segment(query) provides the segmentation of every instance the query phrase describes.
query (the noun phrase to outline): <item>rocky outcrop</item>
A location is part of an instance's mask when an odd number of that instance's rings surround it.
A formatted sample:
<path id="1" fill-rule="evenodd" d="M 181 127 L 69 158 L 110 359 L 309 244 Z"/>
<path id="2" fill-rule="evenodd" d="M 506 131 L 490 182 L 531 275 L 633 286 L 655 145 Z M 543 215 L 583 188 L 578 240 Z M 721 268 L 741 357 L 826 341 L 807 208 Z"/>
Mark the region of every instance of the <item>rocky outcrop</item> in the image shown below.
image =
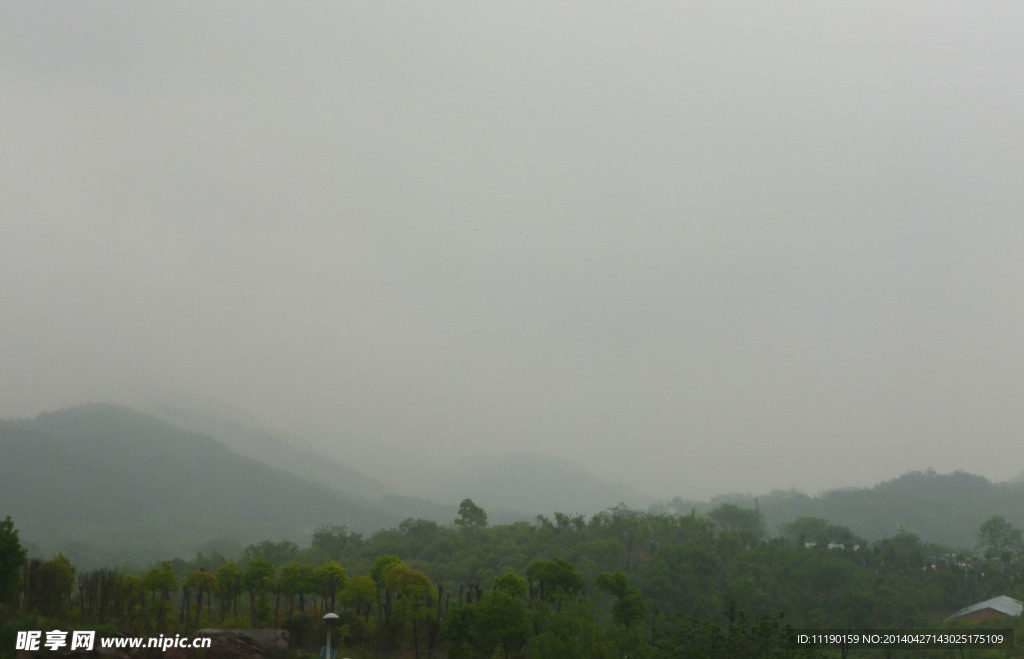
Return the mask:
<path id="1" fill-rule="evenodd" d="M 237 630 L 203 629 L 191 635 L 190 638 L 211 638 L 210 647 L 204 653 L 207 658 L 228 659 L 261 659 L 285 657 L 289 648 L 287 631 L 271 629 L 245 629 Z M 165 651 L 158 649 L 147 649 L 131 655 L 135 659 L 190 659 L 196 656 L 197 651 L 190 648 L 170 648 Z"/>
<path id="2" fill-rule="evenodd" d="M 51 651 L 44 649 L 32 652 L 20 650 L 15 655 L 15 659 L 191 659 L 201 653 L 208 659 L 279 659 L 286 657 L 289 649 L 288 632 L 284 630 L 268 629 L 247 629 L 237 630 L 203 629 L 191 635 L 187 639 L 210 638 L 210 647 L 204 650 L 170 647 L 165 650 L 158 648 L 121 649 L 103 648 L 98 638 L 92 650 L 63 650 Z"/>

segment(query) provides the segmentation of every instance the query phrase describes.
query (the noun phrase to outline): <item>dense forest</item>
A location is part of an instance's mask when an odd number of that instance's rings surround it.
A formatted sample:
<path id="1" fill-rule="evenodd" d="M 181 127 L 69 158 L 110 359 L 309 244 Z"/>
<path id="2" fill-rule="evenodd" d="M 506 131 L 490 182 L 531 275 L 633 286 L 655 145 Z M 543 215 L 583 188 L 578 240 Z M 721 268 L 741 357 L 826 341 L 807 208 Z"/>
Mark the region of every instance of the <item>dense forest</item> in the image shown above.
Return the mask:
<path id="1" fill-rule="evenodd" d="M 621 506 L 591 516 L 557 513 L 527 522 L 491 525 L 485 510 L 466 498 L 450 525 L 415 518 L 366 536 L 340 524 L 317 527 L 306 547 L 287 540 L 266 540 L 246 546 L 236 557 L 202 552 L 189 559 L 169 558 L 144 567 L 114 566 L 80 572 L 65 556 L 29 557 L 10 518 L 0 528 L 0 589 L 5 623 L 0 648 L 13 648 L 16 629 L 90 629 L 134 635 L 187 634 L 201 628 L 280 628 L 288 631 L 293 652 L 315 653 L 325 635 L 321 616 L 334 610 L 342 622 L 335 638 L 349 657 L 743 657 L 830 656 L 831 650 L 794 648 L 791 631 L 800 628 L 947 628 L 959 625 L 1024 629 L 1018 618 L 974 623 L 947 621 L 948 616 L 969 604 L 1001 594 L 1024 599 L 1021 531 L 999 516 L 980 521 L 975 552 L 965 554 L 932 544 L 907 531 L 870 543 L 844 527 L 820 518 L 800 518 L 769 535 L 761 511 L 726 502 L 702 514 L 640 512 Z M 856 650 L 852 656 L 900 656 L 900 651 Z M 1005 650 L 974 650 L 962 656 L 1008 656 Z M 947 651 L 916 651 L 905 656 L 955 656 Z"/>

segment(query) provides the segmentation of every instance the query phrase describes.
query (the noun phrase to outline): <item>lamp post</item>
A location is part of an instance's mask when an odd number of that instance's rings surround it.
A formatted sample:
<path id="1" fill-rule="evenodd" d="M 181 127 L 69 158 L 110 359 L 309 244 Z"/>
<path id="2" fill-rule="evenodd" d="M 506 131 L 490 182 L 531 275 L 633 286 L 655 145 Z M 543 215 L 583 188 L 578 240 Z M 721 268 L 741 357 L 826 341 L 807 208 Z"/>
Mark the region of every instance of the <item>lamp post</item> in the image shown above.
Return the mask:
<path id="1" fill-rule="evenodd" d="M 331 630 L 332 626 L 336 625 L 340 622 L 340 618 L 334 612 L 329 612 L 323 616 L 323 620 L 327 626 L 327 631 L 326 650 L 324 659 L 332 659 L 331 650 Z"/>

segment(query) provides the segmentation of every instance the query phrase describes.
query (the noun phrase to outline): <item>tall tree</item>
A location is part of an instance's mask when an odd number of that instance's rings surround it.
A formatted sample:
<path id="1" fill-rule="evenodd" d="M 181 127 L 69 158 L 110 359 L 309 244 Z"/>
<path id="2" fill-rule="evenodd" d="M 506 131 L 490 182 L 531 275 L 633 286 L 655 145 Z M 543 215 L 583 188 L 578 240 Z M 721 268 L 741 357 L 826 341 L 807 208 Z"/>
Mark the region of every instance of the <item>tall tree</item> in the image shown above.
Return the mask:
<path id="1" fill-rule="evenodd" d="M 979 527 L 978 535 L 980 548 L 987 557 L 1008 560 L 1020 554 L 1024 548 L 1024 537 L 1021 530 L 1014 527 L 1001 516 L 996 515 L 989 518 Z"/>
<path id="2" fill-rule="evenodd" d="M 220 604 L 220 616 L 222 621 L 227 615 L 227 611 L 231 610 L 233 615 L 237 616 L 237 601 L 243 585 L 243 574 L 234 561 L 228 561 L 217 569 L 215 573 L 217 588 L 217 593 Z"/>
<path id="3" fill-rule="evenodd" d="M 177 588 L 177 576 L 169 561 L 164 561 L 148 570 L 143 580 L 143 588 L 151 592 L 152 605 L 155 611 L 157 629 L 164 629 L 166 618 L 171 611 L 170 592 Z M 159 590 L 161 598 L 157 599 L 156 594 Z"/>
<path id="4" fill-rule="evenodd" d="M 461 531 L 465 532 L 478 531 L 487 527 L 487 515 L 484 509 L 474 503 L 471 499 L 467 498 L 462 501 L 459 507 L 458 516 L 454 521 L 455 526 Z"/>
<path id="5" fill-rule="evenodd" d="M 273 564 L 267 559 L 260 557 L 255 557 L 250 560 L 243 577 L 244 584 L 249 594 L 251 625 L 257 628 L 261 619 L 269 616 L 266 594 L 273 585 L 276 572 Z"/>
<path id="6" fill-rule="evenodd" d="M 76 582 L 75 577 L 76 570 L 69 560 L 60 553 L 54 558 L 45 562 L 31 561 L 25 574 L 23 587 L 26 593 L 26 601 L 39 613 L 48 617 L 61 618 L 67 613 L 73 588 Z"/>
<path id="7" fill-rule="evenodd" d="M 739 540 L 741 545 L 746 546 L 759 542 L 766 534 L 765 522 L 761 513 L 758 509 L 743 508 L 735 504 L 725 503 L 708 512 L 707 516 L 720 536 L 731 536 Z"/>
<path id="8" fill-rule="evenodd" d="M 527 579 L 529 580 L 531 597 L 536 594 L 542 599 L 557 599 L 572 598 L 583 590 L 585 583 L 583 576 L 577 571 L 574 565 L 558 557 L 549 560 L 541 559 L 533 561 L 527 568 Z"/>
<path id="9" fill-rule="evenodd" d="M 510 656 L 510 652 L 522 646 L 529 633 L 527 610 L 523 601 L 506 590 L 496 588 L 483 599 L 478 606 L 477 623 L 480 638 L 489 650 L 500 645 L 506 659 Z"/>
<path id="10" fill-rule="evenodd" d="M 21 546 L 18 534 L 9 515 L 0 525 L 0 609 L 11 604 L 17 599 L 17 588 L 20 572 L 27 558 L 27 551 Z"/>
<path id="11" fill-rule="evenodd" d="M 372 578 L 366 575 L 357 575 L 347 581 L 342 591 L 341 599 L 344 606 L 359 616 L 363 616 L 364 622 L 368 620 L 374 604 L 377 600 L 377 590 L 376 585 Z"/>
<path id="12" fill-rule="evenodd" d="M 312 536 L 311 549 L 318 559 L 327 559 L 334 560 L 340 558 L 352 538 L 358 538 L 357 534 L 352 533 L 346 525 L 321 525 L 315 529 Z"/>
<path id="13" fill-rule="evenodd" d="M 430 625 L 436 624 L 436 611 L 433 605 L 436 594 L 431 582 L 425 574 L 400 561 L 391 565 L 385 576 L 385 586 L 396 594 L 394 612 L 398 619 L 410 619 L 412 623 L 414 656 L 419 657 L 419 644 L 420 628 L 423 623 Z"/>
<path id="14" fill-rule="evenodd" d="M 212 596 L 212 594 L 217 588 L 217 581 L 216 576 L 212 573 L 204 571 L 194 571 L 187 574 L 184 583 L 186 589 L 190 591 L 194 590 L 196 593 L 196 602 L 197 608 L 195 622 L 197 629 L 200 625 L 200 619 L 202 610 L 203 596 L 206 595 L 208 599 L 207 604 L 207 616 L 210 620 L 210 604 L 209 600 Z"/>
<path id="15" fill-rule="evenodd" d="M 289 616 L 292 615 L 294 600 L 298 596 L 300 613 L 304 611 L 304 597 L 307 592 L 319 592 L 316 570 L 310 566 L 293 561 L 281 568 L 280 575 L 280 584 L 289 601 Z"/>
<path id="16" fill-rule="evenodd" d="M 617 600 L 612 609 L 613 617 L 616 623 L 624 627 L 628 627 L 642 623 L 646 616 L 647 610 L 646 603 L 642 596 L 641 592 L 638 588 L 629 586 L 626 575 L 622 572 L 599 574 L 595 582 L 598 589 L 606 591 L 615 596 Z"/>
<path id="17" fill-rule="evenodd" d="M 320 589 L 324 611 L 334 611 L 336 606 L 335 602 L 338 591 L 346 586 L 347 577 L 347 572 L 345 568 L 333 561 L 329 561 L 316 569 L 316 579 Z"/>

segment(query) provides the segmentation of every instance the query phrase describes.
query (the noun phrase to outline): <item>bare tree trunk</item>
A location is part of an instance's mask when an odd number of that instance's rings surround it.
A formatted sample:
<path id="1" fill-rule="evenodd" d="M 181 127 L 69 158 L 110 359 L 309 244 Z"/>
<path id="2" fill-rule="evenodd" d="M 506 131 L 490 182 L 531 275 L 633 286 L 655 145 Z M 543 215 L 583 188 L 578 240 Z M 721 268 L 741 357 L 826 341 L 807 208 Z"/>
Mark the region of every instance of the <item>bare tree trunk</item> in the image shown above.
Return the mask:
<path id="1" fill-rule="evenodd" d="M 202 586 L 200 586 L 197 593 L 197 607 L 196 620 L 195 624 L 197 629 L 199 629 L 200 625 L 201 612 L 202 608 L 203 590 Z"/>
<path id="2" fill-rule="evenodd" d="M 188 631 L 188 620 L 190 600 L 190 592 L 188 588 L 183 586 L 182 591 L 182 602 L 179 621 L 184 623 L 186 634 Z"/>

